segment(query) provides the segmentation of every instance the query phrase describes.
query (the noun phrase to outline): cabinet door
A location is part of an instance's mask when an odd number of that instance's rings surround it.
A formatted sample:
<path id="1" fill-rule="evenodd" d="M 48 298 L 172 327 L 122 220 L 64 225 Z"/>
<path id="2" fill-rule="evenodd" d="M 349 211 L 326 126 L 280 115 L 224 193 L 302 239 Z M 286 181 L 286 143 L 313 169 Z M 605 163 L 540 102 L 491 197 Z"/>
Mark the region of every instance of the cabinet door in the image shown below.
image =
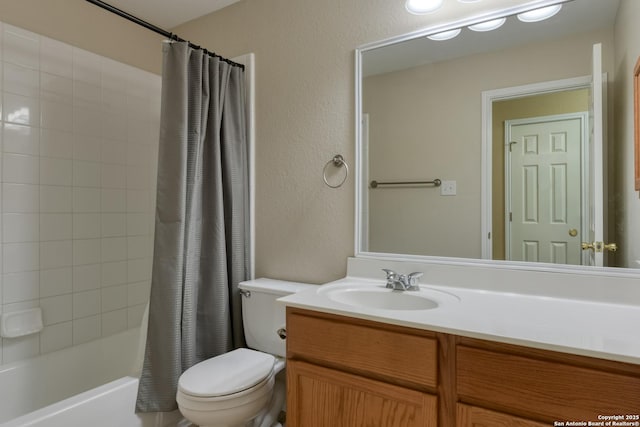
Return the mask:
<path id="1" fill-rule="evenodd" d="M 333 370 L 302 362 L 290 360 L 287 365 L 288 400 L 287 405 L 287 426 L 292 427 L 437 427 L 437 397 L 428 394 Z"/>
<path id="2" fill-rule="evenodd" d="M 463 404 L 457 404 L 457 418 L 456 427 L 548 427 L 548 424 L 544 424 L 522 418 Z"/>

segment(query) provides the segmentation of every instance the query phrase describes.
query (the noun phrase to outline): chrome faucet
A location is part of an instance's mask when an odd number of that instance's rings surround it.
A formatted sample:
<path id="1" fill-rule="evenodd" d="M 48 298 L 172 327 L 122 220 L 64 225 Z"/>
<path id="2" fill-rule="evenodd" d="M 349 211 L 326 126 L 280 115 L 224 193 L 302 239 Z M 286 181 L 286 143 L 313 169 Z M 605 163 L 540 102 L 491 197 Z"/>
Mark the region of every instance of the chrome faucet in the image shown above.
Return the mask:
<path id="1" fill-rule="evenodd" d="M 386 288 L 402 291 L 419 291 L 420 289 L 418 282 L 418 280 L 423 274 L 422 272 L 418 272 L 410 273 L 409 275 L 399 274 L 392 270 L 388 269 L 382 269 L 386 274 Z"/>

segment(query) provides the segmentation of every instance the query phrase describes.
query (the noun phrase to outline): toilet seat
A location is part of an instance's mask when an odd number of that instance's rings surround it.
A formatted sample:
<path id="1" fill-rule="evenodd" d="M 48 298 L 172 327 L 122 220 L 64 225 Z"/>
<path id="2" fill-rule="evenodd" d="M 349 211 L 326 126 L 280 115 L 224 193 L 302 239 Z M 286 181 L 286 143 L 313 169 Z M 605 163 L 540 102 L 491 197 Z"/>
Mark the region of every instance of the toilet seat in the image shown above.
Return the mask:
<path id="1" fill-rule="evenodd" d="M 274 374 L 274 367 L 277 359 L 272 355 L 244 348 L 240 348 L 216 357 L 203 361 L 186 370 L 181 376 L 178 383 L 178 392 L 191 400 L 205 400 L 209 402 L 234 398 L 251 393 L 265 385 Z"/>

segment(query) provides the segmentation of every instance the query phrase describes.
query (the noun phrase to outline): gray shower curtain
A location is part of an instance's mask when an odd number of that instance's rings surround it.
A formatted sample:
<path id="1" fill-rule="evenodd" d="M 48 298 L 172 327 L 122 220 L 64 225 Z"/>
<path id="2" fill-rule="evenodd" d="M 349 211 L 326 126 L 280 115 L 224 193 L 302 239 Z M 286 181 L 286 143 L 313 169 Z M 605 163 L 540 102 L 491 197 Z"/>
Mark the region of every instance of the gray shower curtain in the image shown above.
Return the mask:
<path id="1" fill-rule="evenodd" d="M 162 45 L 164 52 L 154 255 L 147 342 L 136 407 L 137 412 L 171 411 L 177 408 L 175 398 L 179 376 L 193 364 L 244 345 L 238 283 L 248 277 L 248 162 L 245 119 L 244 74 L 242 69 L 183 43 L 173 42 Z"/>

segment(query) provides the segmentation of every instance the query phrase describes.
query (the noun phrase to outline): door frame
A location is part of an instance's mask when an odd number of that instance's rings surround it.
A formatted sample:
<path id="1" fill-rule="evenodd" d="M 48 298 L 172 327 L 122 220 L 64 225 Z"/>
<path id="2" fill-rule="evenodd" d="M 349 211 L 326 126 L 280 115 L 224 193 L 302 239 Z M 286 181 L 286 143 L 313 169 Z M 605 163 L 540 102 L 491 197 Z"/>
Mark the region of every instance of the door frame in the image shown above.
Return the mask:
<path id="1" fill-rule="evenodd" d="M 551 81 L 484 91 L 482 93 L 482 143 L 481 166 L 481 234 L 482 238 L 481 251 L 482 259 L 492 259 L 493 242 L 491 233 L 492 227 L 492 166 L 493 116 L 492 108 L 493 102 L 564 91 L 591 88 L 591 75 Z"/>
<path id="2" fill-rule="evenodd" d="M 512 222 L 508 221 L 507 212 L 512 211 L 511 206 L 511 152 L 507 141 L 511 140 L 511 126 L 528 124 L 545 123 L 577 119 L 580 120 L 580 209 L 580 233 L 581 239 L 588 234 L 590 217 L 589 210 L 587 188 L 584 184 L 589 182 L 589 150 L 588 142 L 589 126 L 588 121 L 589 115 L 588 111 L 578 112 L 525 118 L 509 120 L 505 121 L 505 126 L 504 157 L 505 161 L 504 168 L 505 177 L 504 181 L 505 187 L 505 238 L 505 258 L 510 261 L 511 247 L 511 228 Z M 588 254 L 581 250 L 580 265 L 586 265 Z"/>

